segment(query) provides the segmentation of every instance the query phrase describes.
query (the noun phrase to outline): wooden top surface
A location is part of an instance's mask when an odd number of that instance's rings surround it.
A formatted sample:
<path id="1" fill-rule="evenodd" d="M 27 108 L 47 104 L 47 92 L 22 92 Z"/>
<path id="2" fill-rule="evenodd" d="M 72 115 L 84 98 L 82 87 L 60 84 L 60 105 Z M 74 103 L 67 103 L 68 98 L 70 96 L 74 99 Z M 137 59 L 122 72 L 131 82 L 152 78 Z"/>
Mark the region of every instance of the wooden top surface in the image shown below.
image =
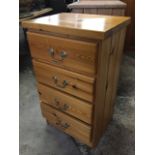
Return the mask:
<path id="1" fill-rule="evenodd" d="M 25 21 L 22 22 L 22 26 L 25 28 L 39 30 L 41 30 L 49 32 L 59 33 L 64 34 L 77 36 L 82 37 L 98 39 L 101 39 L 112 32 L 113 32 L 118 29 L 128 25 L 130 21 L 130 17 L 116 16 L 112 16 L 94 15 L 88 14 L 70 13 L 62 13 L 58 14 L 42 17 L 31 20 Z"/>
<path id="2" fill-rule="evenodd" d="M 73 8 L 108 8 L 108 9 L 112 8 L 116 8 L 118 9 L 127 7 L 125 6 L 127 5 L 123 2 L 118 0 L 113 0 L 107 1 L 101 0 L 103 1 L 99 0 L 101 1 L 80 1 L 72 3 L 68 5 L 68 8 L 72 9 Z"/>

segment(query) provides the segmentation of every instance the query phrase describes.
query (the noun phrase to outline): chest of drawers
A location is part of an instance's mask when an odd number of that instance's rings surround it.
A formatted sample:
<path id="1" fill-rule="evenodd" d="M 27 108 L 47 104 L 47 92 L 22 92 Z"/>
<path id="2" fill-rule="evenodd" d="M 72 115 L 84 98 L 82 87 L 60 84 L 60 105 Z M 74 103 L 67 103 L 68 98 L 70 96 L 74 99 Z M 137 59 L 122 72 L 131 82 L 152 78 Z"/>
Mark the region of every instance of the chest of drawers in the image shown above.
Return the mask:
<path id="1" fill-rule="evenodd" d="M 40 99 L 40 105 L 43 115 L 48 123 L 86 144 L 92 147 L 95 147 L 99 141 L 112 117 L 114 103 L 121 59 L 126 28 L 130 21 L 130 17 L 118 17 L 95 15 L 64 13 L 43 17 L 36 19 L 22 22 L 22 26 L 27 29 L 27 36 L 31 53 L 33 65 L 37 81 L 38 92 Z"/>

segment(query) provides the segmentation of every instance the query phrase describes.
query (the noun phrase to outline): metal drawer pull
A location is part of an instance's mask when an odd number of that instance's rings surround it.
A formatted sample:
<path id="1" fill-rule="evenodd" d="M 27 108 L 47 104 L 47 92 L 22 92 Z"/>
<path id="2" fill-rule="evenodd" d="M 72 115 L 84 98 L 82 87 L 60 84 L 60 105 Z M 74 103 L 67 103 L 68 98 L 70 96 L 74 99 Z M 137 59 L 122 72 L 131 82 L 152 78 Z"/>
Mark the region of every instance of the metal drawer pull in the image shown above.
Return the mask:
<path id="1" fill-rule="evenodd" d="M 54 101 L 56 104 L 56 106 L 59 106 L 60 103 L 56 97 L 54 100 Z"/>
<path id="2" fill-rule="evenodd" d="M 57 125 L 61 125 L 61 119 L 55 114 L 57 113 L 51 113 L 56 117 L 56 121 L 55 124 Z"/>
<path id="3" fill-rule="evenodd" d="M 62 85 L 58 83 L 58 80 L 56 76 L 53 76 L 52 79 L 53 79 L 56 86 L 60 88 L 65 88 L 68 84 L 68 83 L 65 79 L 62 84 Z"/>
<path id="4" fill-rule="evenodd" d="M 63 51 L 61 51 L 60 54 L 61 60 L 65 60 L 63 59 L 67 57 L 67 52 Z"/>
<path id="5" fill-rule="evenodd" d="M 61 125 L 59 126 L 65 129 L 69 128 L 71 126 L 67 123 L 62 123 L 61 119 L 56 115 L 57 114 L 53 112 L 52 114 L 57 118 L 55 119 L 57 119 L 55 123 L 57 125 Z"/>
<path id="6" fill-rule="evenodd" d="M 53 57 L 54 57 L 55 52 L 53 48 L 50 48 L 48 51 L 49 55 Z"/>
<path id="7" fill-rule="evenodd" d="M 69 105 L 68 104 L 64 104 L 61 108 L 59 100 L 56 98 L 54 98 L 55 105 L 58 106 L 56 107 L 60 109 L 58 110 L 65 111 L 69 108 Z"/>
<path id="8" fill-rule="evenodd" d="M 55 53 L 56 53 L 54 49 L 53 48 L 49 48 L 48 52 L 50 56 L 54 58 L 56 61 L 60 61 L 65 60 L 63 59 L 67 57 L 67 52 L 63 51 L 60 52 L 60 58 L 58 59 L 55 58 Z"/>
<path id="9" fill-rule="evenodd" d="M 59 108 L 61 109 L 59 110 L 66 111 L 69 109 L 69 105 L 65 104 L 64 103 L 63 107 Z"/>
<path id="10" fill-rule="evenodd" d="M 69 128 L 71 126 L 67 123 L 63 124 L 61 122 L 61 127 L 65 129 Z"/>

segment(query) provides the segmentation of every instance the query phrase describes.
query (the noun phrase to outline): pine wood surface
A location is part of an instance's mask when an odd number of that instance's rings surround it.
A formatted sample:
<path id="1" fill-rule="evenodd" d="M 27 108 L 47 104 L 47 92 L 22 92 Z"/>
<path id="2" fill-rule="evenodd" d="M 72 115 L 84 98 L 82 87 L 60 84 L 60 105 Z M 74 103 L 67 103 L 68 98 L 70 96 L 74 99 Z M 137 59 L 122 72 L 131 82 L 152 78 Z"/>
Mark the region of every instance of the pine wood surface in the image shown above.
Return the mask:
<path id="1" fill-rule="evenodd" d="M 126 17 L 118 17 L 97 15 L 77 14 L 63 14 L 62 14 L 40 18 L 34 21 L 24 22 L 24 26 L 29 29 L 28 36 L 31 53 L 33 60 L 33 65 L 38 85 L 38 90 L 41 102 L 41 107 L 43 115 L 47 121 L 49 123 L 91 147 L 95 147 L 104 133 L 112 117 L 115 98 L 116 94 L 121 60 L 127 24 L 130 22 L 130 18 Z M 62 64 L 55 64 L 51 63 L 52 59 L 48 53 L 49 47 L 53 47 L 57 51 L 55 59 L 60 59 L 60 55 L 59 50 L 64 50 L 71 55 L 70 59 L 65 57 Z M 40 29 L 40 21 L 44 25 L 42 25 L 45 29 Z M 83 55 L 77 60 L 76 54 L 78 54 Z M 81 24 L 85 21 L 86 24 L 83 28 Z M 101 29 L 100 21 L 102 24 L 102 31 Z M 106 37 L 107 32 L 111 32 Z M 71 58 L 73 63 L 69 63 Z M 88 23 L 92 23 L 91 27 Z M 95 24 L 98 23 L 99 27 Z M 75 21 L 75 24 L 71 23 Z"/>
<path id="2" fill-rule="evenodd" d="M 88 82 L 84 82 L 80 79 L 80 75 L 79 77 L 74 75 L 74 73 L 71 73 L 70 75 L 70 71 L 66 71 L 61 69 L 58 69 L 52 66 L 46 64 L 35 62 L 37 61 L 33 61 L 33 64 L 36 77 L 38 81 L 42 83 L 55 88 L 62 91 L 70 94 L 77 97 L 82 99 L 86 101 L 93 102 L 93 84 Z M 64 82 L 65 80 L 68 84 L 64 87 L 62 87 Z M 57 79 L 57 84 L 55 81 L 54 77 L 58 78 Z M 77 73 L 76 75 L 78 75 Z M 72 76 L 73 74 L 74 76 Z"/>
<path id="3" fill-rule="evenodd" d="M 68 8 L 72 9 L 77 8 L 124 8 L 126 7 L 126 3 L 123 2 L 118 0 L 112 0 L 108 1 L 110 0 L 103 1 L 105 0 L 100 1 L 102 0 L 89 1 L 83 0 L 84 1 L 75 2 L 68 5 Z"/>
<path id="4" fill-rule="evenodd" d="M 78 139 L 84 142 L 89 144 L 91 139 L 91 127 L 77 120 L 72 118 L 57 110 L 51 107 L 44 103 L 41 103 L 41 107 L 43 115 L 49 122 L 50 123 L 60 129 Z M 64 127 L 66 123 L 68 127 L 64 128 Z"/>
<path id="5" fill-rule="evenodd" d="M 58 14 L 39 18 L 27 21 L 22 22 L 22 26 L 26 28 L 39 30 L 44 31 L 59 33 L 68 35 L 79 36 L 88 38 L 92 38 L 92 35 L 94 39 L 102 39 L 110 35 L 114 32 L 117 31 L 123 27 L 128 25 L 130 23 L 130 19 L 131 18 L 122 16 L 123 17 L 117 16 L 110 16 L 85 14 L 65 13 L 62 13 Z"/>
<path id="6" fill-rule="evenodd" d="M 50 88 L 42 84 L 38 84 L 38 89 L 40 96 L 41 101 L 53 106 L 59 110 L 71 115 L 72 116 L 76 117 L 76 118 L 81 120 L 89 124 L 92 124 L 92 111 L 93 105 L 90 104 L 81 100 L 75 98 L 66 94 L 60 92 L 56 90 Z"/>
<path id="7" fill-rule="evenodd" d="M 47 62 L 62 66 L 73 69 L 75 71 L 84 72 L 87 74 L 91 74 L 91 75 L 95 74 L 95 68 L 96 68 L 95 64 L 96 59 L 97 45 L 96 43 L 88 42 L 84 42 L 71 39 L 64 39 L 59 37 L 55 37 L 47 35 L 38 34 L 36 33 L 28 32 L 28 39 L 30 47 L 31 52 L 31 56 L 34 58 L 42 59 L 46 61 Z M 67 56 L 62 60 L 61 59 L 61 52 L 66 52 Z M 55 53 L 54 54 L 52 57 L 49 52 L 50 49 L 53 49 Z"/>

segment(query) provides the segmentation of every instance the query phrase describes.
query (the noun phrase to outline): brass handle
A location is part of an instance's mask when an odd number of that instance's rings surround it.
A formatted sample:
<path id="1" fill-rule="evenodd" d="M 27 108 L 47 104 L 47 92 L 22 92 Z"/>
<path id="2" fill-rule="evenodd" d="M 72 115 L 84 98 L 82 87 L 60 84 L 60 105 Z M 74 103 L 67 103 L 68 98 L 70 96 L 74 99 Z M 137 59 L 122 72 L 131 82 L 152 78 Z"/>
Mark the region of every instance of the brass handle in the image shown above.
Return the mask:
<path id="1" fill-rule="evenodd" d="M 49 48 L 48 52 L 50 56 L 54 58 L 55 59 L 54 62 L 65 60 L 63 59 L 66 58 L 68 54 L 67 53 L 66 51 L 61 51 L 60 54 L 60 59 L 56 59 L 55 54 L 56 53 L 54 49 L 55 48 Z M 53 61 L 52 60 L 52 62 L 53 62 Z"/>
<path id="2" fill-rule="evenodd" d="M 53 48 L 50 48 L 48 51 L 49 55 L 52 57 L 54 57 L 55 52 Z"/>
<path id="3" fill-rule="evenodd" d="M 70 127 L 71 126 L 67 123 L 62 124 L 61 122 L 61 127 L 64 129 L 66 129 Z"/>
<path id="4" fill-rule="evenodd" d="M 59 106 L 60 103 L 56 97 L 54 100 L 54 101 L 57 107 L 58 106 Z"/>
<path id="5" fill-rule="evenodd" d="M 56 125 L 60 125 L 61 128 L 66 129 L 70 127 L 71 126 L 67 123 L 62 123 L 61 119 L 55 114 L 57 113 L 52 113 L 56 118 L 57 119 L 55 123 Z"/>
<path id="6" fill-rule="evenodd" d="M 57 125 L 61 125 L 61 120 L 60 119 L 57 115 L 57 114 L 53 112 L 52 114 L 56 117 L 56 121 L 55 124 Z"/>
<path id="7" fill-rule="evenodd" d="M 65 60 L 63 59 L 66 58 L 68 55 L 66 51 L 61 51 L 60 54 L 61 60 Z"/>
<path id="8" fill-rule="evenodd" d="M 59 108 L 61 109 L 59 110 L 66 111 L 69 109 L 69 105 L 68 104 L 64 104 L 63 107 Z"/>
<path id="9" fill-rule="evenodd" d="M 56 60 L 54 56 L 55 56 L 55 50 L 53 48 L 49 48 L 48 53 L 53 59 L 52 58 L 52 63 L 55 64 L 59 63 L 58 62 L 58 60 Z"/>
<path id="10" fill-rule="evenodd" d="M 62 83 L 62 85 L 58 83 L 58 80 L 56 76 L 53 76 L 52 79 L 53 79 L 56 86 L 60 88 L 65 88 L 68 84 L 68 83 L 65 79 Z"/>
<path id="11" fill-rule="evenodd" d="M 69 109 L 69 105 L 67 104 L 63 104 L 63 106 L 60 106 L 60 103 L 58 99 L 56 98 L 55 97 L 54 102 L 55 104 L 58 109 L 62 111 L 67 111 Z"/>

